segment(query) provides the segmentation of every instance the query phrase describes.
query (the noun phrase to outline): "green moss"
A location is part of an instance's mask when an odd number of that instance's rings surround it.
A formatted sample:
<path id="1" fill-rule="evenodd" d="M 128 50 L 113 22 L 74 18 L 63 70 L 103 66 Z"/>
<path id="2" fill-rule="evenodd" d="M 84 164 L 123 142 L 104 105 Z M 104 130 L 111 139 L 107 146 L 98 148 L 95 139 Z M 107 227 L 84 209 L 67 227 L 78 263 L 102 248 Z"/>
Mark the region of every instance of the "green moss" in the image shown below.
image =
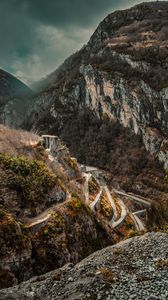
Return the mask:
<path id="1" fill-rule="evenodd" d="M 29 204 L 35 204 L 37 201 L 39 204 L 44 197 L 56 184 L 60 185 L 58 178 L 48 169 L 44 163 L 36 160 L 31 160 L 27 158 L 23 157 L 13 157 L 8 155 L 0 154 L 0 165 L 3 170 L 5 170 L 7 183 L 8 188 L 12 189 L 16 191 L 20 197 L 23 207 L 25 207 Z M 1 182 L 4 179 L 0 176 Z"/>

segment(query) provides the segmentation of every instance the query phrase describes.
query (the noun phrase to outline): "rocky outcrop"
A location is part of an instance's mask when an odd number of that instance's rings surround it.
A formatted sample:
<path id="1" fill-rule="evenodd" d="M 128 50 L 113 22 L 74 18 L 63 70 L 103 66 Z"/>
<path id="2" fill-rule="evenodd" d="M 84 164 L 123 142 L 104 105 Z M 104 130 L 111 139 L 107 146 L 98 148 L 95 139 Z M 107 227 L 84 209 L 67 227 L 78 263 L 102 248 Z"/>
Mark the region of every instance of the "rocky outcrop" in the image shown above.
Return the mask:
<path id="1" fill-rule="evenodd" d="M 9 299 L 13 300 L 25 299 L 29 300 L 45 298 L 46 300 L 79 299 L 98 299 L 102 300 L 119 299 L 150 299 L 154 297 L 158 299 L 166 299 L 168 294 L 166 289 L 168 261 L 166 257 L 167 253 L 167 248 L 168 238 L 167 234 L 161 233 L 149 233 L 143 236 L 131 238 L 114 246 L 111 246 L 100 251 L 96 252 L 81 262 L 74 266 L 71 264 L 66 265 L 62 268 L 46 274 L 42 276 L 35 277 L 30 280 L 12 288 L 0 291 L 0 299 L 6 300 Z"/>
<path id="2" fill-rule="evenodd" d="M 167 138 L 168 126 L 168 92 L 167 51 L 168 6 L 167 1 L 161 2 L 144 3 L 136 6 L 128 10 L 115 12 L 106 17 L 100 24 L 86 46 L 68 59 L 64 63 L 56 72 L 51 74 L 47 79 L 45 83 L 45 87 L 35 99 L 34 105 L 31 109 L 31 117 L 25 126 L 30 127 L 41 132 L 46 132 L 46 128 L 51 132 L 60 133 L 69 118 L 74 118 L 75 113 L 84 112 L 88 109 L 94 113 L 99 119 L 108 118 L 113 122 L 118 121 L 122 126 L 127 128 L 142 137 L 146 149 L 156 157 L 163 163 L 166 169 L 168 165 Z"/>

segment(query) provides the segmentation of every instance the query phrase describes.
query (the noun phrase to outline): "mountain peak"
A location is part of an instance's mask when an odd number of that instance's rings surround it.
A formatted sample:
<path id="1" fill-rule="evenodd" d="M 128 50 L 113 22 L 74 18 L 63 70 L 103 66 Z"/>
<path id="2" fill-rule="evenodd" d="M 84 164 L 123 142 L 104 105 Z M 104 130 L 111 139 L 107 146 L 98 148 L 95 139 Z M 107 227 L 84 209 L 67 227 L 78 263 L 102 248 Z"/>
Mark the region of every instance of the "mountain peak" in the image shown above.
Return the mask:
<path id="1" fill-rule="evenodd" d="M 93 46 L 93 47 L 97 46 L 101 47 L 105 40 L 112 38 L 116 35 L 121 28 L 133 25 L 133 24 L 137 23 L 137 27 L 140 27 L 146 23 L 146 28 L 143 29 L 147 30 L 147 24 L 150 30 L 150 22 L 154 25 L 152 30 L 157 31 L 160 25 L 161 28 L 163 22 L 166 22 L 168 17 L 168 1 L 156 1 L 154 2 L 144 2 L 133 7 L 125 10 L 119 10 L 114 12 L 110 14 L 101 22 L 92 36 L 90 40 L 88 45 Z M 132 34 L 134 29 L 132 28 Z M 136 32 L 134 34 L 136 37 Z"/>

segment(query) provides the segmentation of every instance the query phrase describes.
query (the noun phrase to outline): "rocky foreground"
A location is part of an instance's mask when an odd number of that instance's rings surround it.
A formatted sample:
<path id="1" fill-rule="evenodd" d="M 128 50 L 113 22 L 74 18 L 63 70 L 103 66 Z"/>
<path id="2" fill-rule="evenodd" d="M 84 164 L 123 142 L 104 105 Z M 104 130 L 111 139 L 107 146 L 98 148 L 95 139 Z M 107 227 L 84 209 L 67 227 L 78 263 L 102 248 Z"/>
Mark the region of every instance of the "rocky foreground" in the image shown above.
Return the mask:
<path id="1" fill-rule="evenodd" d="M 142 236 L 129 239 L 114 246 L 108 247 L 100 251 L 96 252 L 76 265 L 68 264 L 62 268 L 38 277 L 35 277 L 30 280 L 12 288 L 1 290 L 0 295 L 0 299 L 6 300 L 13 299 L 21 300 L 26 299 L 43 299 L 47 300 L 56 299 L 62 300 L 63 299 L 79 300 L 110 299 L 168 299 L 168 237 L 167 233 L 148 233 Z"/>

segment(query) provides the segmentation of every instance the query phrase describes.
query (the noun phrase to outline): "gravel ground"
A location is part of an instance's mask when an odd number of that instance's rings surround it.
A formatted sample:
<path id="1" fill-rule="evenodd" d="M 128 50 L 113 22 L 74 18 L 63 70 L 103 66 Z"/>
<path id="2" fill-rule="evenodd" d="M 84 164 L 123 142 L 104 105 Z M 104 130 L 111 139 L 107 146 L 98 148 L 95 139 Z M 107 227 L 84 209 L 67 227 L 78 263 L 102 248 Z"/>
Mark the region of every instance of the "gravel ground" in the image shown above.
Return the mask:
<path id="1" fill-rule="evenodd" d="M 65 299 L 72 300 L 94 300 L 98 299 L 102 300 L 119 299 L 137 299 L 141 300 L 156 299 L 168 299 L 168 234 L 164 233 L 148 233 L 142 236 L 129 239 L 114 246 L 111 246 L 94 253 L 90 256 L 74 266 L 69 264 L 60 269 L 54 271 L 38 277 L 36 277 L 15 287 L 0 291 L 0 299 L 6 300 L 21 299 L 21 300 L 28 299 L 34 300 L 38 299 L 53 300 L 61 300 Z"/>

